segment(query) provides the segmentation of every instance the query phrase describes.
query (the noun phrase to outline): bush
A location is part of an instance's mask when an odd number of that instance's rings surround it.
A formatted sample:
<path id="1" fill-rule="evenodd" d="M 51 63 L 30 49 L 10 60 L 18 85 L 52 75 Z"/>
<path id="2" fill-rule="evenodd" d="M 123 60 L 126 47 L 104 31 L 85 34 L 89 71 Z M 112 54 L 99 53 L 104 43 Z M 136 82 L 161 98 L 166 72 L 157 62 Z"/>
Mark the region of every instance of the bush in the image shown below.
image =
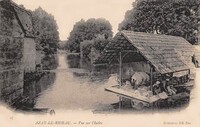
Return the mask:
<path id="1" fill-rule="evenodd" d="M 56 55 L 46 55 L 42 60 L 42 65 L 44 70 L 47 70 L 56 69 L 58 65 L 58 59 Z"/>
<path id="2" fill-rule="evenodd" d="M 71 68 L 79 68 L 80 66 L 80 55 L 78 54 L 68 54 L 67 57 L 67 61 L 70 69 Z"/>

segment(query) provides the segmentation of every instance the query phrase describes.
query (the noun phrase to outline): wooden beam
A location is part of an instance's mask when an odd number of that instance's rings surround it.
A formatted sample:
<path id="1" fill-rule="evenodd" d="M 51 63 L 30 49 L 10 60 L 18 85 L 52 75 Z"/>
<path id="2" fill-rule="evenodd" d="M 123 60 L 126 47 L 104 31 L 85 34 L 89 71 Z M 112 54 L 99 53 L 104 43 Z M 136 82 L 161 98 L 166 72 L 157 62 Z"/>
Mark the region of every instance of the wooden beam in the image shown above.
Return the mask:
<path id="1" fill-rule="evenodd" d="M 110 65 L 114 60 L 114 58 L 117 56 L 114 56 L 109 62 Z"/>
<path id="2" fill-rule="evenodd" d="M 105 63 L 100 63 L 102 64 L 94 64 L 94 66 L 99 66 L 106 65 L 107 66 L 109 64 Z"/>
<path id="3" fill-rule="evenodd" d="M 119 52 L 123 53 L 121 52 L 126 53 L 138 53 L 140 51 L 128 50 L 123 50 L 119 51 L 115 50 L 106 50 L 105 52 L 109 53 L 108 52 L 114 53 Z"/>
<path id="4" fill-rule="evenodd" d="M 126 52 L 122 57 L 122 60 L 125 59 L 123 58 L 129 54 L 129 52 Z"/>

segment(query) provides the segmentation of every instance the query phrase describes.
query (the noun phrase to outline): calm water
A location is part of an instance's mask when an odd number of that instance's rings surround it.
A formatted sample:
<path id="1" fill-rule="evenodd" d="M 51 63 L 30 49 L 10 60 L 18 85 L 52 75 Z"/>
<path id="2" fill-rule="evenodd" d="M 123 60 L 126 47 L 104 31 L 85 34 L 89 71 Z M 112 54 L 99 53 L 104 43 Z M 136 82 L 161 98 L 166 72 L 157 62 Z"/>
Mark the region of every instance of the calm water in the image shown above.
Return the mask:
<path id="1" fill-rule="evenodd" d="M 25 109 L 30 108 L 40 109 L 47 108 L 57 110 L 57 109 L 76 110 L 80 109 L 84 110 L 103 111 L 116 111 L 117 107 L 117 103 L 119 99 L 116 95 L 103 90 L 107 87 L 117 84 L 114 75 L 109 78 L 96 78 L 93 80 L 91 80 L 90 75 L 90 71 L 85 69 L 75 68 L 78 64 L 77 59 L 73 67 L 73 61 L 68 61 L 65 54 L 58 54 L 58 61 L 59 65 L 57 69 L 46 73 L 41 78 L 30 83 L 24 85 L 24 96 L 28 98 L 24 102 L 20 107 L 22 110 L 24 106 Z M 193 93 L 192 96 L 193 99 Z"/>
<path id="2" fill-rule="evenodd" d="M 42 75 L 37 77 L 37 78 L 33 80 L 35 81 L 26 81 L 24 82 L 23 93 L 23 98 L 19 104 L 17 105 L 16 106 L 16 107 L 21 109 L 26 110 L 34 108 L 37 102 L 37 98 L 41 96 L 43 92 L 44 91 L 46 90 L 53 85 L 56 77 L 56 74 L 53 72 L 47 72 L 43 74 Z"/>
<path id="3" fill-rule="evenodd" d="M 108 84 L 113 85 L 111 84 L 116 84 L 115 78 L 111 78 L 107 80 L 101 80 L 91 81 L 90 78 L 81 76 L 79 77 L 75 76 L 74 73 L 89 73 L 83 69 L 73 68 L 69 68 L 67 63 L 66 56 L 65 54 L 60 54 L 58 55 L 59 65 L 57 69 L 53 71 L 55 73 L 55 79 L 54 82 L 48 81 L 49 80 L 50 80 L 54 79 L 53 77 L 48 77 L 52 79 L 45 78 L 41 81 L 39 82 L 44 82 L 44 84 L 42 83 L 39 84 L 49 87 L 47 89 L 41 92 L 40 93 L 34 100 L 35 102 L 34 107 L 37 108 L 42 108 L 61 109 L 74 110 L 79 109 L 88 110 L 86 109 L 91 109 L 93 110 L 101 108 L 110 108 L 110 104 L 112 103 L 116 103 L 118 101 L 118 97 L 115 95 L 104 91 L 104 88 L 109 86 Z M 47 80 L 49 84 L 50 85 L 45 84 Z M 42 87 L 40 86 L 33 86 L 36 87 Z"/>

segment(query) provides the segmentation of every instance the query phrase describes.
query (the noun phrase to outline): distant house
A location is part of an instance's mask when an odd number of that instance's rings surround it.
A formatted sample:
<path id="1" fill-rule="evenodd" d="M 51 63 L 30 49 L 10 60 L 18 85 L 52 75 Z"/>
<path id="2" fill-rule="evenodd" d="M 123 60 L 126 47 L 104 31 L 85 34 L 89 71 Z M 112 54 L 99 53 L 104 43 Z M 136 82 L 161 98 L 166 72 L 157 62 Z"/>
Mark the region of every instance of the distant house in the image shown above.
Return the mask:
<path id="1" fill-rule="evenodd" d="M 194 47 L 188 42 L 184 38 L 180 37 L 154 34 L 138 32 L 126 31 L 121 31 L 114 37 L 114 41 L 108 44 L 103 52 L 99 58 L 94 62 L 97 66 L 102 64 L 106 64 L 111 67 L 113 64 L 117 64 L 121 61 L 123 65 L 122 68 L 123 78 L 127 78 L 136 71 L 141 71 L 146 72 L 150 74 L 152 69 L 154 73 L 165 75 L 163 74 L 180 74 L 180 72 L 184 74 L 189 73 L 193 78 L 195 75 L 195 67 L 192 61 L 192 57 L 195 53 Z"/>

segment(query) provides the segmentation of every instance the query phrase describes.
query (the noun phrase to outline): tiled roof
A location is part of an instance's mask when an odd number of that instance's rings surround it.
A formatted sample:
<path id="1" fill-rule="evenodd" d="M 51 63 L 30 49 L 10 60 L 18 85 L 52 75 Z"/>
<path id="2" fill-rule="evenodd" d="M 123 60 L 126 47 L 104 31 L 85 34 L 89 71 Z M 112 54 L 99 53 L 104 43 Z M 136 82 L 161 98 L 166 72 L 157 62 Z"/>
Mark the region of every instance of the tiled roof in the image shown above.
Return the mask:
<path id="1" fill-rule="evenodd" d="M 7 8 L 12 10 L 14 13 L 17 19 L 17 20 L 23 31 L 25 36 L 28 37 L 35 37 L 34 35 L 33 28 L 32 19 L 31 12 L 22 7 L 18 5 L 14 2 L 11 0 L 3 0 L 1 1 L 0 1 L 1 3 L 6 5 Z"/>
<path id="2" fill-rule="evenodd" d="M 0 0 L 1 4 L 5 5 L 7 9 L 11 9 L 14 13 L 17 19 L 17 20 L 23 31 L 25 36 L 28 37 L 30 37 L 35 38 L 34 31 L 33 33 L 33 28 L 32 19 L 31 12 L 22 7 L 18 5 L 14 2 L 11 0 L 1 0 L 1 2 Z"/>
<path id="3" fill-rule="evenodd" d="M 160 35 L 147 33 L 138 32 L 126 31 L 121 31 L 114 37 L 115 41 L 108 44 L 103 52 L 101 57 L 94 62 L 97 63 L 109 62 L 109 60 L 117 59 L 119 58 L 119 54 L 117 54 L 121 51 L 131 51 L 129 50 L 136 51 L 136 52 L 133 57 L 128 56 L 128 59 L 132 59 L 135 61 L 134 59 L 143 60 L 149 61 L 150 64 L 155 67 L 156 70 L 162 74 L 167 73 L 175 72 L 189 69 L 189 68 L 186 63 L 186 61 L 180 53 L 181 51 L 193 53 L 194 49 L 191 44 L 184 39 L 180 37 L 164 35 Z M 111 50 L 115 52 L 109 52 L 107 51 L 112 51 Z M 123 36 L 120 39 L 119 36 Z"/>
<path id="4" fill-rule="evenodd" d="M 14 10 L 16 13 L 17 19 L 18 19 L 21 26 L 25 34 L 25 36 L 30 37 L 34 37 L 33 31 L 33 27 L 31 13 L 25 9 L 24 9 L 20 7 L 16 4 L 13 2 L 11 2 L 12 7 L 13 5 Z"/>

